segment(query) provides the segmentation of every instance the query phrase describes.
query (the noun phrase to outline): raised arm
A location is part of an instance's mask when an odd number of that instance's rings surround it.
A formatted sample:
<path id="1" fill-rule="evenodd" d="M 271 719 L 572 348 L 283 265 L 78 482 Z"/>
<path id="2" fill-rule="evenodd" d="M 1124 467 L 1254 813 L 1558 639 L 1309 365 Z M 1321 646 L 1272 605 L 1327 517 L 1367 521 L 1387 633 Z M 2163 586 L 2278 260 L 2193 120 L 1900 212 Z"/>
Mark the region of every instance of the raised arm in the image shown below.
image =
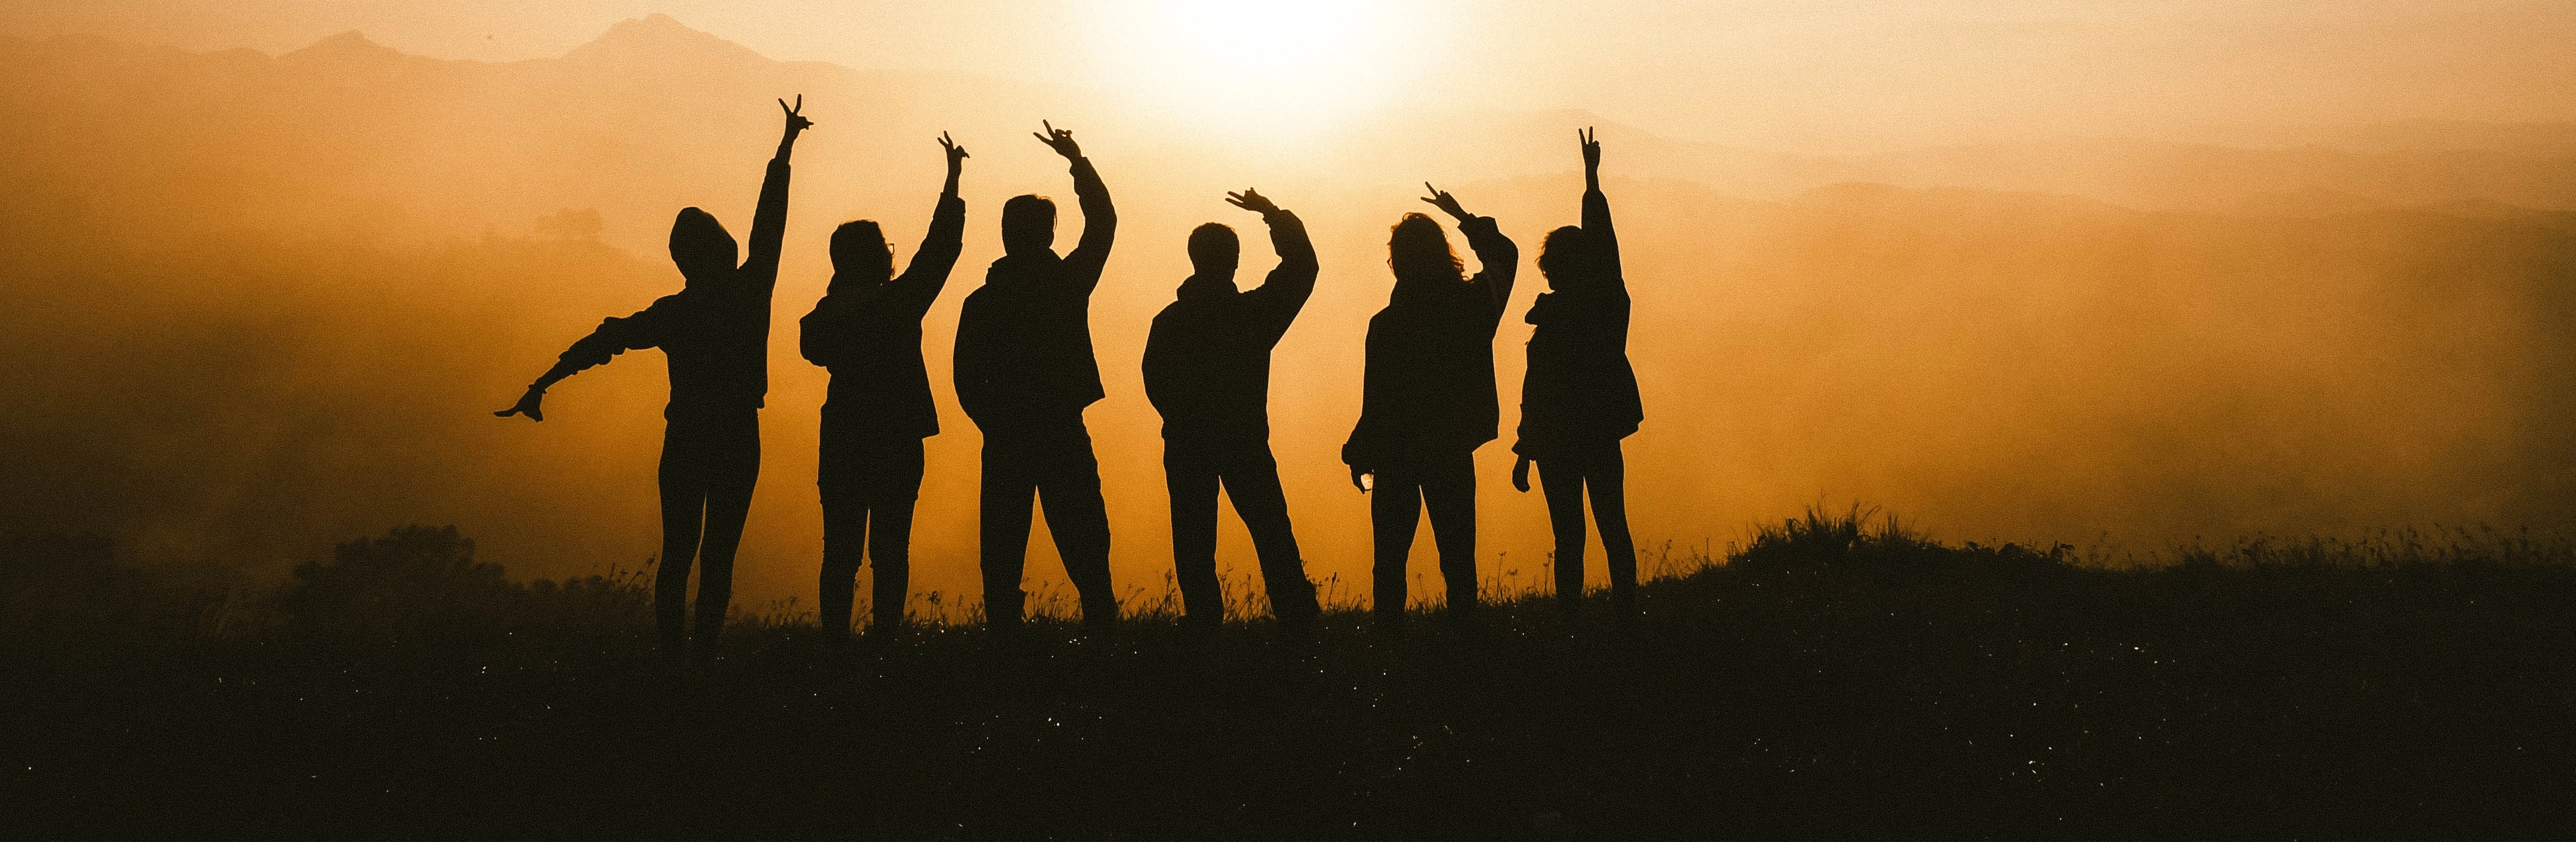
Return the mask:
<path id="1" fill-rule="evenodd" d="M 1451 193 L 1439 190 L 1426 182 L 1425 187 L 1432 194 L 1422 199 L 1456 218 L 1459 230 L 1467 239 L 1480 264 L 1479 270 L 1469 283 L 1483 288 L 1489 297 L 1493 314 L 1498 320 L 1515 283 L 1518 264 L 1517 246 L 1500 232 L 1494 219 L 1467 213 Z"/>
<path id="2" fill-rule="evenodd" d="M 1227 197 L 1229 204 L 1261 214 L 1270 232 L 1275 252 L 1282 261 L 1267 276 L 1262 286 L 1245 293 L 1264 304 L 1278 321 L 1277 328 L 1283 331 L 1311 296 L 1319 270 L 1316 254 L 1301 220 L 1291 212 L 1280 208 L 1252 188 Z"/>
<path id="3" fill-rule="evenodd" d="M 1585 233 L 1585 240 L 1604 275 L 1603 280 L 1615 288 L 1625 289 L 1616 237 L 1606 196 L 1601 190 L 1599 182 L 1600 146 L 1595 132 L 1587 129 L 1579 135 L 1583 160 L 1585 165 L 1586 190 L 1582 198 L 1581 226 Z"/>
<path id="4" fill-rule="evenodd" d="M 785 114 L 785 125 L 781 140 L 773 158 L 768 165 L 750 233 L 744 270 L 751 279 L 764 284 L 775 284 L 783 241 L 783 232 L 788 210 L 789 164 L 794 143 L 800 133 L 814 124 L 801 115 L 801 94 L 793 107 L 784 100 L 778 101 Z"/>
<path id="5" fill-rule="evenodd" d="M 608 317 L 590 334 L 575 342 L 559 356 L 558 362 L 530 385 L 516 404 L 493 414 L 500 418 L 522 413 L 534 421 L 542 421 L 541 401 L 544 393 L 551 385 L 590 367 L 605 364 L 623 351 L 658 346 L 661 342 L 660 331 L 670 298 L 666 297 L 645 310 L 624 318 Z"/>
<path id="6" fill-rule="evenodd" d="M 1057 130 L 1042 120 L 1047 132 L 1036 136 L 1069 161 L 1079 205 L 1084 215 L 1084 228 L 1076 248 L 1064 258 L 1070 276 L 1086 294 L 1097 285 L 1113 242 L 1117 220 L 1112 202 L 1103 182 L 1068 130 Z"/>
<path id="7" fill-rule="evenodd" d="M 970 157 L 964 147 L 955 144 L 944 131 L 939 141 L 945 153 L 948 166 L 944 189 L 938 200 L 934 215 L 923 241 L 903 274 L 894 280 L 893 292 L 918 314 L 927 310 L 942 290 L 960 255 L 965 218 L 965 206 L 958 193 L 963 159 Z"/>

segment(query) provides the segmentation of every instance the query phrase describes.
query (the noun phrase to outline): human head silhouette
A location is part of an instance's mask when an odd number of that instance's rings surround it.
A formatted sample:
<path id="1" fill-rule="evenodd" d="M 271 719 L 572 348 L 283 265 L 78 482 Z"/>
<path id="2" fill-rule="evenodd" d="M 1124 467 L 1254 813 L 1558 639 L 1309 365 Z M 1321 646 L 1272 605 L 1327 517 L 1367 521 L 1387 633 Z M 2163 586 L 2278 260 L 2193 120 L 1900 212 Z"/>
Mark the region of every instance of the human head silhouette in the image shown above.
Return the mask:
<path id="1" fill-rule="evenodd" d="M 1576 226 L 1564 226 L 1552 231 L 1545 237 L 1537 264 L 1552 290 L 1573 289 L 1589 285 L 1594 278 L 1593 257 L 1586 231 Z"/>
<path id="2" fill-rule="evenodd" d="M 1450 246 L 1445 233 L 1435 220 L 1421 213 L 1408 213 L 1391 229 L 1389 264 L 1397 278 L 1397 292 L 1402 293 L 1409 288 L 1420 288 L 1427 292 L 1437 288 L 1429 285 L 1464 283 L 1463 265 Z"/>
<path id="3" fill-rule="evenodd" d="M 1238 235 L 1231 227 L 1220 223 L 1210 222 L 1196 227 L 1189 236 L 1187 250 L 1193 265 L 1195 277 L 1214 278 L 1231 280 L 1238 270 L 1240 247 Z"/>
<path id="4" fill-rule="evenodd" d="M 861 284 L 877 284 L 893 277 L 893 255 L 878 223 L 871 220 L 857 220 L 840 225 L 830 237 L 829 252 L 835 268 L 831 281 L 836 285 L 845 280 Z"/>
<path id="5" fill-rule="evenodd" d="M 673 259 L 688 284 L 719 278 L 736 268 L 738 247 L 735 240 L 713 216 L 696 207 L 686 207 L 677 214 L 669 236 L 669 248 Z"/>
<path id="6" fill-rule="evenodd" d="M 1051 251 L 1056 218 L 1056 207 L 1050 198 L 1029 193 L 1006 200 L 1001 217 L 1003 240 L 1007 254 L 1018 255 Z"/>

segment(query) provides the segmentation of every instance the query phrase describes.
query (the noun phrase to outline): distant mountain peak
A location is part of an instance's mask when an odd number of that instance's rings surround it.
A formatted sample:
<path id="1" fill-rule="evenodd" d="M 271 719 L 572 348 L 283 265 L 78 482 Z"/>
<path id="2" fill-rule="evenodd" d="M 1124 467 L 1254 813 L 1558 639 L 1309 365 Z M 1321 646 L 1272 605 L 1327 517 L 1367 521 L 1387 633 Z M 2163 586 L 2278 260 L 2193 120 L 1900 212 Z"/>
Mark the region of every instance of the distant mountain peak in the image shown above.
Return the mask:
<path id="1" fill-rule="evenodd" d="M 288 53 L 280 58 L 291 60 L 337 62 L 360 61 L 380 61 L 399 58 L 404 55 L 397 50 L 373 42 L 357 30 L 352 29 L 325 38 L 301 49 Z"/>
<path id="2" fill-rule="evenodd" d="M 639 18 L 631 18 L 618 22 L 597 38 L 567 53 L 564 59 L 576 61 L 630 61 L 716 60 L 732 62 L 764 62 L 769 61 L 751 49 L 708 33 L 688 27 L 667 14 L 655 13 Z"/>

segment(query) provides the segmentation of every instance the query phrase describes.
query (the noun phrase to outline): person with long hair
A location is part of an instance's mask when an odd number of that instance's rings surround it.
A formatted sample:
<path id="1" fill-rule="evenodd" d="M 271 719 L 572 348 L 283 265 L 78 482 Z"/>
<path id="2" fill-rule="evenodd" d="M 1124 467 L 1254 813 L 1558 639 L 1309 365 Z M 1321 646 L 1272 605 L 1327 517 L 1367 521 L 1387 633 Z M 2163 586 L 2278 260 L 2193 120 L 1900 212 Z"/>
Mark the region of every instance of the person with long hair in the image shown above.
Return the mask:
<path id="1" fill-rule="evenodd" d="M 1388 261 L 1396 280 L 1388 305 L 1371 319 L 1366 340 L 1362 414 L 1342 451 L 1354 485 L 1370 495 L 1374 543 L 1373 612 L 1382 628 L 1400 627 L 1406 611 L 1408 555 L 1424 510 L 1429 510 L 1450 617 L 1466 618 L 1477 606 L 1474 450 L 1497 437 L 1499 416 L 1492 343 L 1516 276 L 1518 251 L 1491 218 L 1468 214 L 1452 195 L 1425 184 L 1431 195 L 1423 199 L 1454 218 L 1480 262 L 1479 272 L 1469 278 L 1439 224 L 1425 214 L 1407 213 L 1391 230 Z"/>
<path id="2" fill-rule="evenodd" d="M 827 642 L 846 643 L 851 627 L 856 573 L 863 555 L 874 560 L 871 638 L 897 631 L 904 621 L 909 581 L 908 548 L 914 509 L 924 472 L 924 439 L 940 432 L 922 352 L 921 320 L 941 292 L 960 254 L 966 212 L 958 185 L 966 151 L 943 134 L 938 140 L 945 153 L 948 174 L 926 234 L 905 272 L 894 275 L 893 252 L 876 221 L 862 220 L 842 224 L 830 238 L 830 252 L 835 270 L 825 294 L 801 322 L 800 349 L 806 359 L 832 373 L 821 417 L 818 481 L 823 509 L 824 541 L 818 618 Z"/>
<path id="3" fill-rule="evenodd" d="M 1578 134 L 1587 187 L 1581 199 L 1581 225 L 1557 228 L 1546 237 L 1538 264 L 1552 291 L 1539 295 L 1525 318 L 1535 328 L 1527 346 L 1527 363 L 1513 481 L 1516 488 L 1526 493 L 1533 462 L 1539 472 L 1555 538 L 1554 575 L 1559 607 L 1570 616 L 1579 606 L 1583 593 L 1586 526 L 1583 517 L 1587 492 L 1605 551 L 1613 607 L 1623 617 L 1635 611 L 1636 556 L 1624 508 L 1624 459 L 1620 441 L 1637 430 L 1643 415 L 1637 380 L 1625 352 L 1631 308 L 1608 204 L 1599 182 L 1600 145 L 1589 131 Z"/>
<path id="4" fill-rule="evenodd" d="M 785 131 L 768 166 L 752 222 L 747 259 L 736 266 L 737 242 L 713 216 L 694 206 L 679 211 L 669 235 L 669 250 L 684 279 L 684 289 L 628 317 L 611 317 L 560 355 L 558 363 L 530 385 L 515 405 L 494 414 L 542 420 L 542 397 L 550 385 L 630 349 L 661 348 L 669 360 L 670 394 L 658 481 L 661 500 L 662 548 L 653 596 L 663 653 L 676 655 L 686 642 L 686 592 L 693 561 L 699 570 L 695 639 L 702 652 L 718 637 L 729 605 L 733 564 L 758 475 L 760 456 L 758 411 L 765 403 L 769 327 L 787 209 L 793 143 L 813 123 L 801 115 L 801 95 L 795 106 L 779 103 L 785 113 Z"/>

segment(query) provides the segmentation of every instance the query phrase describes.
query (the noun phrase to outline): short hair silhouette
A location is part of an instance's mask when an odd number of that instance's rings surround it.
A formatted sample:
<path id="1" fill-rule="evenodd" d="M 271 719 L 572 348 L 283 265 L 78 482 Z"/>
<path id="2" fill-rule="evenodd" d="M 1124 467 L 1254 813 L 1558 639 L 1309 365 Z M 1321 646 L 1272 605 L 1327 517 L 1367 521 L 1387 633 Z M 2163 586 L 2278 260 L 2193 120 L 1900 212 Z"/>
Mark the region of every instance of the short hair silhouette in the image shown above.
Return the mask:
<path id="1" fill-rule="evenodd" d="M 699 208 L 693 206 L 682 209 L 676 216 L 669 237 L 669 248 L 674 262 L 689 283 L 695 283 L 701 279 L 718 277 L 735 269 L 738 261 L 738 246 L 736 241 L 716 218 Z"/>
<path id="2" fill-rule="evenodd" d="M 870 220 L 857 220 L 840 225 L 831 236 L 829 250 L 836 277 L 882 281 L 893 277 L 893 253 L 877 222 Z"/>
<path id="3" fill-rule="evenodd" d="M 1400 285 L 1413 281 L 1440 281 L 1466 283 L 1463 264 L 1452 248 L 1442 228 L 1431 217 L 1418 213 L 1407 213 L 1391 230 L 1389 245 L 1389 263 Z"/>
<path id="4" fill-rule="evenodd" d="M 1588 285 L 1591 258 L 1590 244 L 1585 231 L 1578 226 L 1562 226 L 1548 233 L 1543 241 L 1541 253 L 1537 259 L 1537 265 L 1553 289 L 1568 289 Z"/>
<path id="5" fill-rule="evenodd" d="M 1202 276 L 1231 276 L 1239 266 L 1240 244 L 1238 235 L 1231 227 L 1220 223 L 1210 222 L 1196 227 L 1188 237 L 1187 251 L 1196 273 Z"/>
<path id="6" fill-rule="evenodd" d="M 1007 200 L 1002 210 L 1001 221 L 1003 239 L 1006 252 L 1014 254 L 1052 249 L 1057 214 L 1056 206 L 1048 197 L 1032 194 L 1024 194 Z"/>

